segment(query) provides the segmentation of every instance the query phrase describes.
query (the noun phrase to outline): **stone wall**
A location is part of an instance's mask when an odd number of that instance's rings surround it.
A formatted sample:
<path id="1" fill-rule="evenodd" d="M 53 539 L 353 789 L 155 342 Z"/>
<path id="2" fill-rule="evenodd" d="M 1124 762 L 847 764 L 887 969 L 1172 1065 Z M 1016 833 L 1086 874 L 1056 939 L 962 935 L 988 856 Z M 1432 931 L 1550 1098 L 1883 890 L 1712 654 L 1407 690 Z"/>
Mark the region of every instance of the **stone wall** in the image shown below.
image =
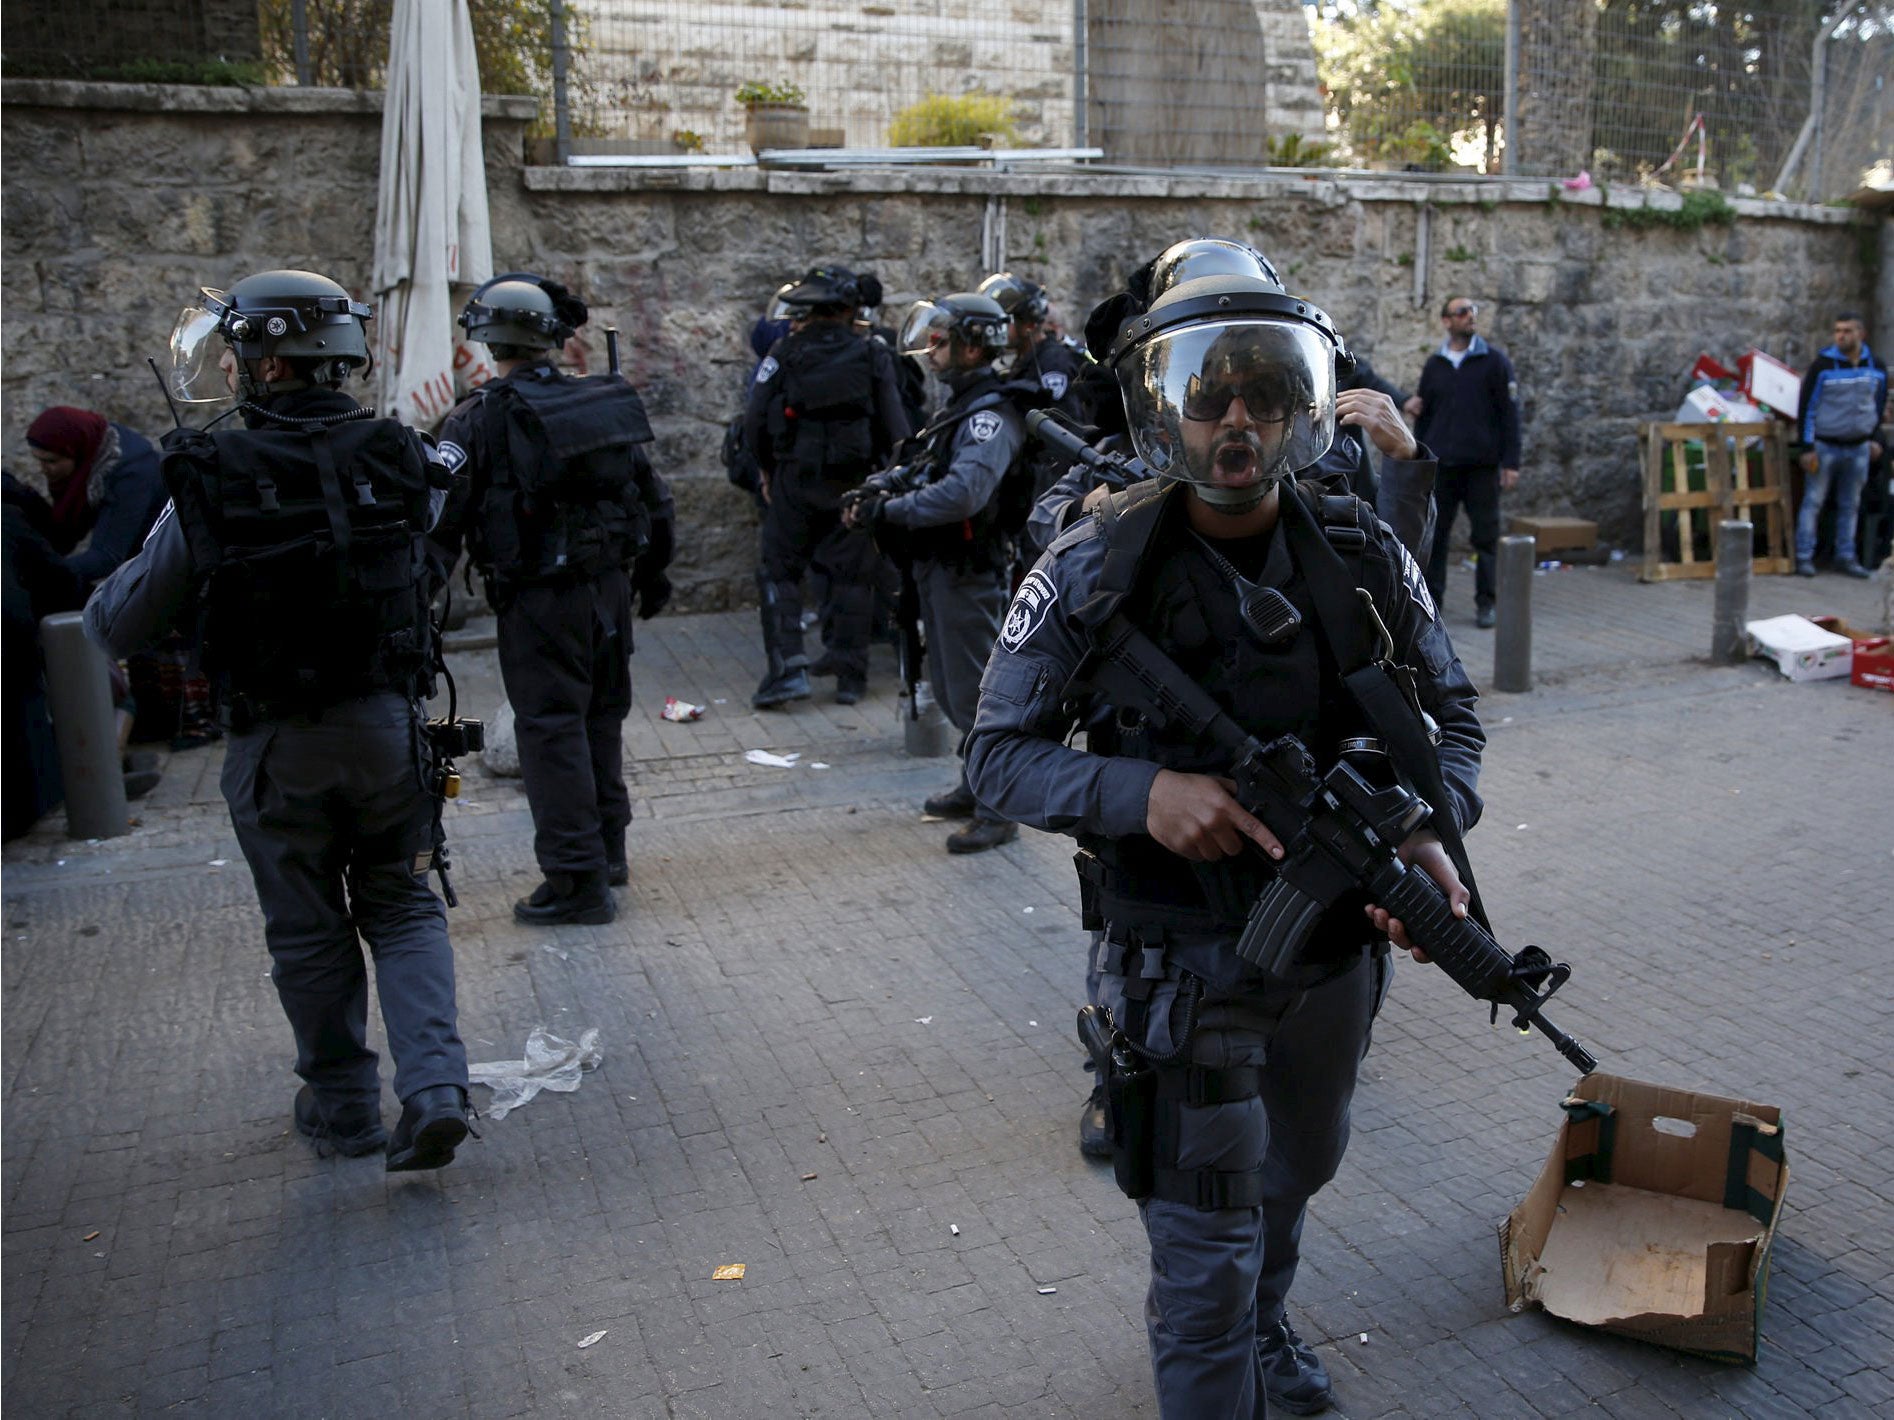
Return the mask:
<path id="1" fill-rule="evenodd" d="M 1478 299 L 1485 333 L 1511 351 L 1520 373 L 1526 421 L 1525 482 L 1512 508 L 1595 517 L 1609 538 L 1634 546 L 1640 525 L 1635 420 L 1674 408 L 1699 349 L 1732 358 L 1753 342 L 1798 365 L 1821 346 L 1836 308 L 1874 307 L 1884 230 L 1846 211 L 1742 201 L 1730 227 L 1607 229 L 1600 208 L 1643 205 L 1642 192 L 1591 192 L 1553 202 L 1544 183 L 1268 176 L 1245 180 L 972 169 L 811 173 L 751 169 L 619 170 L 521 167 L 524 106 L 490 99 L 487 133 L 496 264 L 533 267 L 575 285 L 594 305 L 580 358 L 602 364 L 603 324 L 624 330 L 626 370 L 645 392 L 684 519 L 679 604 L 712 609 L 750 598 L 754 516 L 716 462 L 722 426 L 738 405 L 750 366 L 746 329 L 780 280 L 822 259 L 876 270 L 895 305 L 976 282 L 989 204 L 1006 204 L 1007 264 L 1047 283 L 1070 325 L 1147 257 L 1181 235 L 1212 233 L 1248 238 L 1273 255 L 1291 288 L 1328 307 L 1349 339 L 1391 377 L 1409 385 L 1438 337 L 1437 308 L 1450 293 Z M 8 172 L 4 193 L 4 427 L 11 462 L 25 424 L 45 403 L 85 403 L 156 433 L 169 423 L 144 357 L 159 356 L 178 307 L 201 285 L 275 265 L 311 265 L 362 291 L 372 255 L 378 95 L 156 89 L 7 82 L 0 91 Z"/>

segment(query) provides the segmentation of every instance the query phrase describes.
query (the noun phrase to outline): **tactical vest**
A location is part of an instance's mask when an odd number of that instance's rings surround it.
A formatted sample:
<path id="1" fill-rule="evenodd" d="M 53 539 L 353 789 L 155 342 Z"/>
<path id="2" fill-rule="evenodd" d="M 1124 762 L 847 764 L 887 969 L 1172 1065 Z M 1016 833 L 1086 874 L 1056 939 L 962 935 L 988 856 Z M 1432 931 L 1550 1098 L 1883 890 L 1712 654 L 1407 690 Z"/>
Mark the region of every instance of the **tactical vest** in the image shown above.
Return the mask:
<path id="1" fill-rule="evenodd" d="M 915 557 L 962 568 L 995 568 L 1007 565 L 1012 541 L 1024 530 L 1034 505 L 1033 452 L 1039 442 L 1028 438 L 1017 452 L 988 503 L 967 520 L 914 530 L 909 540 Z M 947 409 L 916 437 L 929 446 L 930 483 L 946 475 L 959 427 L 977 412 L 1007 406 L 1022 415 L 1051 402 L 1046 392 L 1030 379 L 1003 381 L 996 375 L 989 375 L 961 389 Z"/>
<path id="2" fill-rule="evenodd" d="M 1112 499 L 1103 526 L 1108 548 L 1096 593 L 1081 616 L 1088 622 L 1119 605 L 1195 683 L 1212 695 L 1246 731 L 1265 743 L 1287 732 L 1302 738 L 1320 762 L 1332 763 L 1342 739 L 1374 732 L 1345 687 L 1315 622 L 1318 612 L 1306 578 L 1287 547 L 1285 529 L 1279 521 L 1271 557 L 1289 556 L 1293 572 L 1279 587 L 1303 622 L 1284 642 L 1264 647 L 1244 629 L 1233 584 L 1186 528 L 1182 501 L 1162 485 L 1144 484 Z M 1119 839 L 1083 835 L 1081 862 L 1088 909 L 1117 930 L 1148 934 L 1164 928 L 1222 934 L 1240 929 L 1275 870 L 1261 855 L 1248 853 L 1210 863 L 1190 863 L 1141 834 Z M 1088 747 L 1095 752 L 1146 760 L 1181 773 L 1219 773 L 1227 766 L 1207 746 L 1124 711 L 1088 729 Z M 1342 552 L 1358 585 L 1368 586 L 1381 607 L 1396 591 L 1386 573 L 1374 575 L 1362 554 L 1372 536 L 1374 515 L 1352 496 L 1325 496 L 1317 486 L 1313 502 L 1331 546 Z M 1362 911 L 1367 899 L 1351 897 L 1333 907 L 1314 938 L 1313 966 L 1331 957 L 1345 960 L 1376 936 Z"/>
<path id="3" fill-rule="evenodd" d="M 393 420 L 364 419 L 327 425 L 218 431 L 174 430 L 164 438 L 163 474 L 199 576 L 196 611 L 201 663 L 218 692 L 222 713 L 237 728 L 386 690 L 421 699 L 431 695 L 437 655 L 430 619 L 425 536 L 429 519 L 430 486 L 447 483 L 412 432 Z"/>
<path id="4" fill-rule="evenodd" d="M 874 470 L 875 348 L 871 342 L 839 327 L 823 327 L 789 336 L 776 354 L 783 373 L 779 402 L 771 411 L 770 425 L 778 467 L 792 466 L 812 481 L 816 479 L 831 485 L 837 495 Z"/>
<path id="5" fill-rule="evenodd" d="M 595 578 L 612 569 L 627 567 L 649 544 L 651 518 L 643 495 L 651 472 L 642 447 L 654 437 L 641 401 L 634 388 L 619 375 L 537 377 L 531 372 L 483 385 L 481 395 L 490 465 L 479 511 L 476 559 L 496 595 L 524 585 L 550 585 Z"/>

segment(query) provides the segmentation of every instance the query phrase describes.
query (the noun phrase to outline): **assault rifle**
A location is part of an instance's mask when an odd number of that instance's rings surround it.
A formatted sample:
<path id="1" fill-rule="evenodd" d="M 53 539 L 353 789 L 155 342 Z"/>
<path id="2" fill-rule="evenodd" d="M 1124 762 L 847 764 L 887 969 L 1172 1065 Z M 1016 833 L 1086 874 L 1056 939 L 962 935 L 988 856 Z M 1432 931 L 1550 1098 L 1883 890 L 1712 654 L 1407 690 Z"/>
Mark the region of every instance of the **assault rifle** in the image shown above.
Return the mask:
<path id="1" fill-rule="evenodd" d="M 1400 861 L 1397 849 L 1434 814 L 1429 804 L 1392 779 L 1377 786 L 1345 758 L 1323 774 L 1304 744 L 1291 734 L 1261 745 L 1120 612 L 1106 623 L 1083 675 L 1110 704 L 1144 713 L 1158 728 L 1169 726 L 1227 752 L 1237 801 L 1268 828 L 1286 849 L 1274 880 L 1252 909 L 1236 948 L 1238 956 L 1269 973 L 1282 974 L 1294 963 L 1319 919 L 1340 897 L 1358 890 L 1401 922 L 1409 939 L 1467 993 L 1491 1004 L 1494 1021 L 1504 1007 L 1522 1032 L 1535 1025 L 1571 1064 L 1588 1075 L 1598 1063 L 1584 1047 L 1544 1018 L 1543 1006 L 1571 975 L 1536 945 L 1509 955 L 1476 920 L 1454 917 L 1447 897 L 1429 875 Z"/>
<path id="2" fill-rule="evenodd" d="M 1028 431 L 1069 463 L 1082 463 L 1092 472 L 1097 484 L 1116 492 L 1137 483 L 1156 477 L 1155 471 L 1138 458 L 1099 449 L 1091 445 L 1051 410 L 1035 410 L 1024 416 Z"/>
<path id="3" fill-rule="evenodd" d="M 895 612 L 898 636 L 899 677 L 905 692 L 907 719 L 918 720 L 917 686 L 925 674 L 922 623 L 918 586 L 914 578 L 913 559 L 905 541 L 905 530 L 878 521 L 871 530 L 878 545 L 900 572 L 900 587 Z M 845 511 L 882 494 L 895 495 L 916 490 L 925 485 L 928 465 L 924 456 L 867 477 L 862 484 L 841 494 L 840 504 Z"/>

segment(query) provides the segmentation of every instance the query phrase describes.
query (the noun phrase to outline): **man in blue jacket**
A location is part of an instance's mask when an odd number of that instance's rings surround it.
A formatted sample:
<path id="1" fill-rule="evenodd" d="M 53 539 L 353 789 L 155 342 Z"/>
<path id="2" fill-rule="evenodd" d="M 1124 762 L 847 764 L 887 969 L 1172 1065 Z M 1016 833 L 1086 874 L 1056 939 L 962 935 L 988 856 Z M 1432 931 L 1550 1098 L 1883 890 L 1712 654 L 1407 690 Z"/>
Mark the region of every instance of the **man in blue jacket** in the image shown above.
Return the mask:
<path id="1" fill-rule="evenodd" d="M 1872 463 L 1881 456 L 1882 446 L 1874 439 L 1888 401 L 1887 369 L 1865 343 L 1865 324 L 1859 315 L 1849 310 L 1835 317 L 1832 345 L 1823 349 L 1804 376 L 1801 393 L 1800 438 L 1809 447 L 1800 460 L 1806 481 L 1795 532 L 1795 574 L 1813 578 L 1818 520 L 1832 489 L 1835 497 L 1834 569 L 1850 577 L 1867 578 L 1870 574 L 1856 555 L 1860 499 Z"/>
<path id="2" fill-rule="evenodd" d="M 1438 515 L 1426 580 L 1434 600 L 1443 609 L 1449 543 L 1459 508 L 1466 506 L 1471 542 L 1478 556 L 1475 579 L 1476 624 L 1484 629 L 1495 625 L 1496 567 L 1500 493 L 1518 485 L 1520 458 L 1520 423 L 1515 372 L 1505 353 L 1476 334 L 1477 303 L 1457 295 L 1444 302 L 1441 314 L 1446 339 L 1422 369 L 1417 392 L 1403 407 L 1416 419 L 1415 436 L 1439 458 L 1434 494 Z"/>

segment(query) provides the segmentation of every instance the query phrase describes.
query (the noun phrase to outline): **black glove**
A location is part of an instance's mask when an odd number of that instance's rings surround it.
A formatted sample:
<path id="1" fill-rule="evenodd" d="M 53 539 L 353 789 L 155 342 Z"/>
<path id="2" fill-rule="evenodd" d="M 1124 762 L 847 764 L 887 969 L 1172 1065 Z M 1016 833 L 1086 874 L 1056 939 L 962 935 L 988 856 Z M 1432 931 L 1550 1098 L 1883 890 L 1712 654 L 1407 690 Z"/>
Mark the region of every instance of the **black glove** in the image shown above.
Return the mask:
<path id="1" fill-rule="evenodd" d="M 640 578 L 635 589 L 638 619 L 648 621 L 661 612 L 670 601 L 672 594 L 672 586 L 667 576 L 661 571 L 655 571 Z"/>
<path id="2" fill-rule="evenodd" d="M 873 528 L 883 519 L 886 506 L 893 495 L 885 489 L 863 487 L 857 491 L 851 501 L 854 525 L 863 528 Z"/>

